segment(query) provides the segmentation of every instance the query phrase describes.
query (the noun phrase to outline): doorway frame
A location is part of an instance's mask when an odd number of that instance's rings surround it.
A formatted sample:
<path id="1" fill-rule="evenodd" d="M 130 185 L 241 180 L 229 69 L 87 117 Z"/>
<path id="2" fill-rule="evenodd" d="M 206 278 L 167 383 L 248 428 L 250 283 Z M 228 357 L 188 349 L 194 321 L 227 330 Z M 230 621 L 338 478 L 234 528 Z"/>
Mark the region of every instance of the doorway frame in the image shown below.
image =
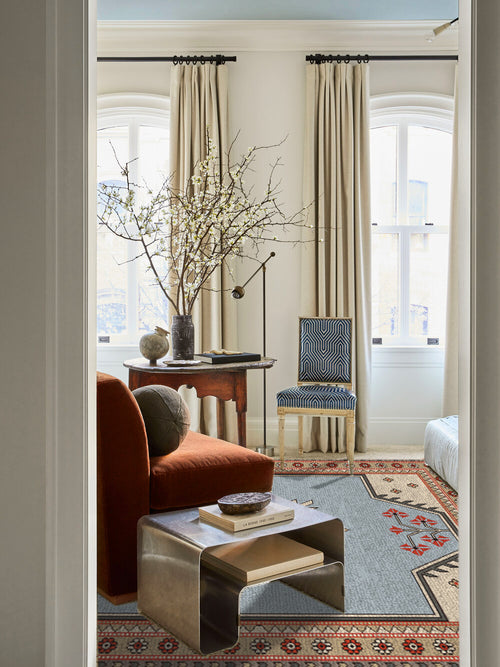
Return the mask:
<path id="1" fill-rule="evenodd" d="M 95 665 L 95 552 L 95 350 L 92 315 L 95 257 L 92 225 L 88 225 L 94 205 L 91 195 L 94 180 L 90 166 L 95 155 L 91 133 L 95 132 L 95 74 L 96 13 L 94 0 L 53 0 L 47 3 L 54 15 L 48 17 L 48 37 L 55 38 L 47 60 L 54 73 L 47 90 L 55 120 L 48 129 L 52 150 L 49 161 L 55 168 L 47 190 L 58 192 L 56 199 L 46 198 L 53 217 L 46 253 L 53 266 L 48 279 L 54 288 L 51 306 L 47 311 L 47 331 L 57 333 L 59 342 L 71 336 L 73 345 L 51 346 L 46 355 L 49 363 L 48 384 L 54 388 L 48 409 L 47 452 L 47 481 L 46 666 Z M 484 298 L 484 292 L 493 296 L 500 285 L 481 283 L 487 267 L 476 262 L 476 253 L 499 241 L 493 225 L 477 225 L 477 215 L 482 213 L 491 219 L 498 209 L 492 193 L 493 181 L 500 182 L 500 169 L 494 164 L 485 181 L 484 168 L 500 144 L 500 130 L 496 129 L 488 144 L 478 144 L 477 125 L 488 72 L 495 95 L 500 94 L 494 82 L 500 56 L 494 53 L 496 41 L 482 40 L 478 47 L 478 28 L 495 30 L 498 15 L 493 3 L 479 5 L 478 0 L 460 0 L 461 64 L 459 109 L 461 116 L 460 172 L 463 285 L 466 307 L 461 309 L 460 400 L 460 508 L 461 630 L 461 664 L 465 667 L 496 663 L 496 633 L 487 636 L 487 629 L 498 625 L 499 611 L 491 578 L 500 548 L 499 526 L 488 526 L 491 547 L 489 560 L 479 552 L 477 538 L 486 534 L 487 517 L 480 514 L 487 501 L 498 500 L 499 458 L 493 453 L 489 471 L 479 467 L 479 438 L 496 446 L 498 427 L 480 399 L 489 391 L 497 391 L 496 372 L 482 378 L 480 392 L 478 378 L 486 353 L 480 344 L 496 337 L 496 329 L 484 330 L 488 322 L 499 321 L 499 303 Z M 81 179 L 69 183 L 65 168 L 78 160 Z M 84 407 L 78 414 L 67 412 L 68 395 L 76 396 Z M 500 375 L 500 361 L 495 357 L 488 361 Z M 487 255 L 487 264 L 496 278 L 491 256 Z M 479 202 L 477 194 L 479 184 L 484 198 Z"/>

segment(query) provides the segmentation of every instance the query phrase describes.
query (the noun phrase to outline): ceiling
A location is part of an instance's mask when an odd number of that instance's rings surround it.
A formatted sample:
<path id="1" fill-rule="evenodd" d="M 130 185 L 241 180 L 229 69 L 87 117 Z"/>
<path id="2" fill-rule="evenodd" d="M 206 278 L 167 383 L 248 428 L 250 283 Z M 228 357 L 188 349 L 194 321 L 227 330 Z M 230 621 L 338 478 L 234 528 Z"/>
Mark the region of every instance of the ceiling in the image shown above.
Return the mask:
<path id="1" fill-rule="evenodd" d="M 458 0 L 97 0 L 99 20 L 288 20 L 379 20 L 383 21 L 430 20 L 449 20 L 458 16 Z"/>

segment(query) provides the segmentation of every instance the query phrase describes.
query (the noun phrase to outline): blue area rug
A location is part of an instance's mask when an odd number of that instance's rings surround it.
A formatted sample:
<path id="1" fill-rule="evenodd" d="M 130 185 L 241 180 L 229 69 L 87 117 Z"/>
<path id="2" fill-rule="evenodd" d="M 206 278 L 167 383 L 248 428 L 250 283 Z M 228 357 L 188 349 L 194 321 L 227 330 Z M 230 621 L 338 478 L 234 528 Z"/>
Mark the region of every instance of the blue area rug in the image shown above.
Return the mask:
<path id="1" fill-rule="evenodd" d="M 216 657 L 227 661 L 232 657 L 232 667 L 240 660 L 284 659 L 305 660 L 343 658 L 342 666 L 350 667 L 349 656 L 357 666 L 377 660 L 377 667 L 383 667 L 382 657 L 387 656 L 387 666 L 436 664 L 458 662 L 458 605 L 457 514 L 456 493 L 420 461 L 381 461 L 357 462 L 354 476 L 347 475 L 345 462 L 292 461 L 278 465 L 273 490 L 277 495 L 302 503 L 311 500 L 314 507 L 342 519 L 345 530 L 345 613 L 340 613 L 280 582 L 265 583 L 246 589 L 241 598 L 241 628 L 239 645 Z M 184 667 L 205 663 L 190 655 L 185 646 L 172 637 L 165 644 L 165 632 L 137 614 L 135 603 L 116 607 L 99 598 L 100 658 L 107 667 L 112 656 L 132 659 L 129 649 L 137 660 L 150 660 L 148 667 L 174 666 L 182 663 L 154 661 L 162 656 L 182 660 Z M 124 661 L 119 667 L 131 667 L 133 663 Z M 123 636 L 129 638 L 126 651 Z M 121 637 L 112 636 L 119 628 Z M 131 637 L 138 639 L 135 649 Z M 401 664 L 394 659 L 407 660 Z"/>

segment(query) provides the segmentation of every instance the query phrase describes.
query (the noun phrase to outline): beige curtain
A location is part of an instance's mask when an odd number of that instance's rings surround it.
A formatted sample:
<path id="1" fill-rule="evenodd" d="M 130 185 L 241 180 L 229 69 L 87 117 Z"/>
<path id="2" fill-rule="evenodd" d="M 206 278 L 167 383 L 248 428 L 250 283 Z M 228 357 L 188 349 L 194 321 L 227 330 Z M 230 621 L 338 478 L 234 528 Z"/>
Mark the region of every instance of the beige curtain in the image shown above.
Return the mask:
<path id="1" fill-rule="evenodd" d="M 306 66 L 306 118 L 304 184 L 304 204 L 308 207 L 308 228 L 302 248 L 302 275 L 301 314 L 312 316 L 348 316 L 353 318 L 353 388 L 357 396 L 356 425 L 356 451 L 366 451 L 366 443 L 371 366 L 371 286 L 369 143 L 369 73 L 367 64 L 354 65 L 326 63 Z M 304 450 L 345 451 L 344 419 L 313 418 L 304 421 Z"/>
<path id="2" fill-rule="evenodd" d="M 205 64 L 201 65 L 176 65 L 172 67 L 170 85 L 170 170 L 173 175 L 172 186 L 182 188 L 193 173 L 198 162 L 206 157 L 206 143 L 207 131 L 219 150 L 222 174 L 227 161 L 228 141 L 227 67 L 223 65 Z M 193 320 L 195 328 L 195 352 L 222 347 L 229 349 L 237 349 L 235 307 L 230 298 L 230 291 L 203 291 L 193 313 Z M 215 399 L 209 397 L 198 401 L 193 390 L 182 392 L 191 410 L 191 429 L 216 436 L 216 414 Z M 234 415 L 234 404 L 226 405 L 226 439 L 236 442 L 236 423 Z M 225 271 L 217 271 L 208 287 L 219 290 L 228 290 L 232 283 Z"/>
<path id="3" fill-rule="evenodd" d="M 448 271 L 446 329 L 445 348 L 444 382 L 443 393 L 443 416 L 458 414 L 458 339 L 459 317 L 459 259 L 458 236 L 456 226 L 456 222 L 458 215 L 458 128 L 457 111 L 458 107 L 457 68 L 455 74 L 454 114 L 453 137 L 452 170 L 450 219 L 449 230 L 449 262 Z"/>

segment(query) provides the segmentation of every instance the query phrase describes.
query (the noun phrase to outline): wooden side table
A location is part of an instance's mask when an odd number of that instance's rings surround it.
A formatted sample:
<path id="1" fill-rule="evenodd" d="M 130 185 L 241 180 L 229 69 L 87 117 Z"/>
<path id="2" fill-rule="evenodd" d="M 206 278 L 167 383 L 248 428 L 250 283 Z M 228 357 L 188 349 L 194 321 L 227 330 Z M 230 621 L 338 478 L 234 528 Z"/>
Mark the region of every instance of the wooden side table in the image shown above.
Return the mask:
<path id="1" fill-rule="evenodd" d="M 231 400 L 235 402 L 238 430 L 238 444 L 246 448 L 246 428 L 247 394 L 246 376 L 247 370 L 272 368 L 276 359 L 267 358 L 254 362 L 219 364 L 211 364 L 203 363 L 193 366 L 171 366 L 164 364 L 161 360 L 153 367 L 144 357 L 125 361 L 123 365 L 129 369 L 129 386 L 131 390 L 152 384 L 161 384 L 177 390 L 182 385 L 195 388 L 198 398 L 213 396 L 217 398 L 217 434 L 218 438 L 224 439 L 224 430 L 223 407 L 224 402 Z"/>

